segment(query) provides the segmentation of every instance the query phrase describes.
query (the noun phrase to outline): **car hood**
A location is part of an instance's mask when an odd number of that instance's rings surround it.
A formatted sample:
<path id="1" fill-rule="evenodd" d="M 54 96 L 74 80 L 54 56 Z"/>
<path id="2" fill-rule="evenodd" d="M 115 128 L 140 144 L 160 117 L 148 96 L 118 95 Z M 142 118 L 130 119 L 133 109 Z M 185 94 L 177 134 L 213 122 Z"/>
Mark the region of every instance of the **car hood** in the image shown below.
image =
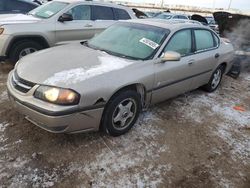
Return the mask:
<path id="1" fill-rule="evenodd" d="M 30 15 L 18 14 L 2 14 L 4 15 L 0 15 L 0 25 L 6 25 L 15 24 L 32 23 L 42 20 L 38 18 L 36 18 Z"/>
<path id="2" fill-rule="evenodd" d="M 78 84 L 82 82 L 90 79 L 94 79 L 99 76 L 113 72 L 124 68 L 129 66 L 135 62 L 130 60 L 113 56 L 101 51 L 92 49 L 84 46 L 80 44 L 75 44 L 65 45 L 44 50 L 35 53 L 27 56 L 21 59 L 17 64 L 16 69 L 18 76 L 25 80 L 38 84 L 58 86 L 59 87 L 70 87 L 75 84 Z"/>

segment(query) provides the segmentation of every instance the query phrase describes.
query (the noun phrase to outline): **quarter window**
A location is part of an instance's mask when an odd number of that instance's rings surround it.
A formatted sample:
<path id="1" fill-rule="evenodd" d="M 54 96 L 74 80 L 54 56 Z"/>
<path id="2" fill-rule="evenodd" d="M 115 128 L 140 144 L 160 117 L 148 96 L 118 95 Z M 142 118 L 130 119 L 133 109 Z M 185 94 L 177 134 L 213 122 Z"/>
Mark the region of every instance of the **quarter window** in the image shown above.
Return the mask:
<path id="1" fill-rule="evenodd" d="M 121 9 L 114 8 L 114 10 L 113 8 L 116 18 L 116 20 L 124 20 L 131 19 L 129 15 L 125 10 Z"/>
<path id="2" fill-rule="evenodd" d="M 91 16 L 91 10 L 90 6 L 86 5 L 79 5 L 75 7 L 68 11 L 67 14 L 71 14 L 73 18 L 73 20 L 90 20 Z"/>
<path id="3" fill-rule="evenodd" d="M 93 19 L 96 20 L 114 20 L 114 16 L 112 8 L 103 6 L 93 6 Z"/>
<path id="4" fill-rule="evenodd" d="M 191 53 L 192 51 L 192 43 L 191 30 L 181 30 L 183 31 L 178 31 L 170 40 L 170 42 L 169 42 L 164 50 L 164 52 L 169 51 L 174 51 L 179 53 L 183 56 L 184 56 Z"/>
<path id="5" fill-rule="evenodd" d="M 213 48 L 215 46 L 214 43 L 214 39 L 211 32 L 207 30 L 195 30 L 194 32 L 196 44 L 196 50 L 199 51 Z"/>

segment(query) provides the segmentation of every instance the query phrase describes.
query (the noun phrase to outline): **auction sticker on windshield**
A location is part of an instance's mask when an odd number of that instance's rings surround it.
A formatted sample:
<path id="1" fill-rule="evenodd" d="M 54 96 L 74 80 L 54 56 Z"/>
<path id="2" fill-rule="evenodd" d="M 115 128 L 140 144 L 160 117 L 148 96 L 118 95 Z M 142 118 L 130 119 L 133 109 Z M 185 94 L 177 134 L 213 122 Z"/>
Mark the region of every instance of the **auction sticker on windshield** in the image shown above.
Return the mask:
<path id="1" fill-rule="evenodd" d="M 151 40 L 146 38 L 143 38 L 139 41 L 142 43 L 146 45 L 155 50 L 155 49 L 159 47 L 159 44 L 158 44 Z"/>

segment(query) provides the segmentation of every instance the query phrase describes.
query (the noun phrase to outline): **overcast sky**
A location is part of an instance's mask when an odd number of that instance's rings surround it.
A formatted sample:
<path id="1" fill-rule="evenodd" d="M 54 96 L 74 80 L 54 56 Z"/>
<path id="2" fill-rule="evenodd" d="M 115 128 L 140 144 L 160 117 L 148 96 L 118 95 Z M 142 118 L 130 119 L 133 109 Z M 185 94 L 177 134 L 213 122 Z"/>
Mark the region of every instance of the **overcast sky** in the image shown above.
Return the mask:
<path id="1" fill-rule="evenodd" d="M 230 1 L 231 0 L 165 0 L 164 3 L 167 4 L 177 4 L 195 6 L 212 8 L 215 6 L 215 8 L 222 8 L 227 9 L 229 5 Z M 245 11 L 247 10 L 250 11 L 250 0 L 232 0 L 231 8 L 234 8 L 239 9 Z M 119 1 L 134 2 L 139 3 L 143 2 L 148 3 L 159 3 L 162 1 L 160 0 L 121 0 Z"/>

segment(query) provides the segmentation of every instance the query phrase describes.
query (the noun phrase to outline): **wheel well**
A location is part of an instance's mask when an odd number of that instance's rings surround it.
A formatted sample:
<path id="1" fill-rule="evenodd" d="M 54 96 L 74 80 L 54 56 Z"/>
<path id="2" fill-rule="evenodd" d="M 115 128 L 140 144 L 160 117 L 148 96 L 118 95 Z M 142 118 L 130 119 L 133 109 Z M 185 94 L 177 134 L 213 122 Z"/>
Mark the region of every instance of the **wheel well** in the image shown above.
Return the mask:
<path id="1" fill-rule="evenodd" d="M 41 45 L 43 46 L 41 47 L 48 48 L 49 46 L 49 45 L 45 38 L 44 38 L 40 36 L 27 36 L 23 37 L 17 37 L 13 39 L 12 40 L 9 45 L 7 49 L 7 56 L 9 56 L 10 52 L 14 45 L 23 41 L 33 41 L 39 43 Z"/>
<path id="2" fill-rule="evenodd" d="M 117 95 L 122 92 L 127 90 L 131 90 L 135 91 L 140 94 L 142 105 L 143 107 L 144 105 L 144 104 L 146 97 L 146 89 L 144 85 L 142 84 L 136 83 L 138 84 L 133 84 L 123 87 L 118 90 L 112 95 L 110 99 L 114 98 Z"/>
<path id="3" fill-rule="evenodd" d="M 144 106 L 144 104 L 146 97 L 146 89 L 144 85 L 142 84 L 136 83 L 138 84 L 133 84 L 123 87 L 119 89 L 112 95 L 108 101 L 112 100 L 114 98 L 122 92 L 129 90 L 131 90 L 135 91 L 139 93 L 141 97 L 142 106 Z M 104 126 L 103 128 L 103 116 L 105 112 L 103 112 L 101 122 L 99 129 L 102 130 L 103 130 Z M 103 100 L 101 97 L 101 101 Z M 106 110 L 106 107 L 105 108 Z"/>

